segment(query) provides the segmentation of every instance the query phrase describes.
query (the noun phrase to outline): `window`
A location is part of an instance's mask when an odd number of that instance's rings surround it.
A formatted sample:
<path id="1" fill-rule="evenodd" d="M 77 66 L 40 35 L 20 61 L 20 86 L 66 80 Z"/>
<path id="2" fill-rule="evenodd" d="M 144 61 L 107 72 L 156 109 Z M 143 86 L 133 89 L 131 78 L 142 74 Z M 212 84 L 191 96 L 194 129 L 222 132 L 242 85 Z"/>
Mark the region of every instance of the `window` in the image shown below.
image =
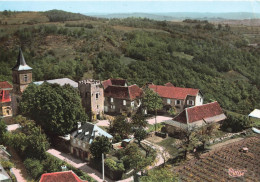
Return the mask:
<path id="1" fill-rule="evenodd" d="M 131 102 L 131 107 L 134 107 L 134 101 Z"/>
<path id="2" fill-rule="evenodd" d="M 189 105 L 194 105 L 194 101 L 192 100 L 188 100 L 187 103 Z"/>
<path id="3" fill-rule="evenodd" d="M 110 98 L 110 102 L 113 102 L 113 98 Z"/>
<path id="4" fill-rule="evenodd" d="M 169 99 L 167 99 L 167 104 L 171 104 L 171 100 Z"/>
<path id="5" fill-rule="evenodd" d="M 98 99 L 99 95 L 99 93 L 96 93 L 96 99 Z"/>
<path id="6" fill-rule="evenodd" d="M 176 100 L 175 103 L 175 105 L 180 105 L 181 103 L 181 101 L 180 100 Z"/>
<path id="7" fill-rule="evenodd" d="M 113 105 L 111 105 L 111 109 L 115 109 L 115 106 Z"/>
<path id="8" fill-rule="evenodd" d="M 126 100 L 123 100 L 123 105 L 126 105 Z"/>
<path id="9" fill-rule="evenodd" d="M 24 82 L 27 82 L 28 80 L 28 76 L 26 75 L 24 75 Z"/>

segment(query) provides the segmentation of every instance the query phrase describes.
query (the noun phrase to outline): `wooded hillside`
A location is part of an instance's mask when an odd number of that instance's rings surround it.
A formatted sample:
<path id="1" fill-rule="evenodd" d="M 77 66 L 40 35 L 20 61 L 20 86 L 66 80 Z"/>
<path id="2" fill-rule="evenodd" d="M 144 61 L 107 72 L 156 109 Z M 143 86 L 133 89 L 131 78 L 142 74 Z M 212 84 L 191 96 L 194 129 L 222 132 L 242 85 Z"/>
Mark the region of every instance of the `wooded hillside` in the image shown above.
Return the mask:
<path id="1" fill-rule="evenodd" d="M 221 24 L 215 25 L 205 21 L 195 21 L 187 20 L 183 22 L 154 21 L 154 20 L 134 18 L 118 19 L 99 19 L 61 11 L 54 10 L 46 12 L 12 12 L 6 11 L 0 13 L 0 80 L 11 80 L 11 69 L 15 64 L 18 53 L 18 46 L 22 47 L 26 61 L 33 69 L 33 80 L 40 80 L 67 77 L 77 81 L 85 78 L 106 79 L 113 77 L 119 77 L 127 79 L 132 84 L 136 83 L 140 86 L 147 82 L 152 82 L 156 84 L 171 82 L 176 86 L 185 87 L 200 88 L 205 97 L 205 101 L 216 100 L 226 109 L 243 114 L 247 114 L 255 108 L 260 108 L 260 52 L 259 47 L 250 46 L 249 43 L 260 43 L 260 27 L 232 26 Z"/>

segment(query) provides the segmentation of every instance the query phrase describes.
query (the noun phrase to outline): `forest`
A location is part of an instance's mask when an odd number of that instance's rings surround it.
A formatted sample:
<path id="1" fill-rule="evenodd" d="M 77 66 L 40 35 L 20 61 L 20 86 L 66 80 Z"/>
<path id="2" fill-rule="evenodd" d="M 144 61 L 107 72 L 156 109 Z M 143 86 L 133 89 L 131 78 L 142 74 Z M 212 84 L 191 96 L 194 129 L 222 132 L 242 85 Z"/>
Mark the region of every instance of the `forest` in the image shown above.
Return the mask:
<path id="1" fill-rule="evenodd" d="M 260 27 L 242 27 L 225 24 L 215 24 L 207 21 L 191 20 L 185 20 L 181 22 L 157 21 L 144 18 L 102 19 L 56 10 L 45 12 L 10 12 L 6 11 L 0 13 L 0 80 L 12 81 L 11 69 L 15 64 L 18 53 L 18 49 L 21 45 L 27 63 L 33 68 L 33 77 L 35 81 L 65 77 L 78 81 L 87 78 L 91 78 L 103 80 L 110 78 L 122 78 L 127 79 L 129 83 L 143 86 L 147 81 L 156 84 L 163 84 L 170 82 L 179 87 L 197 88 L 201 90 L 207 103 L 216 99 L 225 110 L 247 115 L 255 108 L 260 108 L 260 51 L 259 47 L 249 46 L 256 41 L 260 31 Z"/>

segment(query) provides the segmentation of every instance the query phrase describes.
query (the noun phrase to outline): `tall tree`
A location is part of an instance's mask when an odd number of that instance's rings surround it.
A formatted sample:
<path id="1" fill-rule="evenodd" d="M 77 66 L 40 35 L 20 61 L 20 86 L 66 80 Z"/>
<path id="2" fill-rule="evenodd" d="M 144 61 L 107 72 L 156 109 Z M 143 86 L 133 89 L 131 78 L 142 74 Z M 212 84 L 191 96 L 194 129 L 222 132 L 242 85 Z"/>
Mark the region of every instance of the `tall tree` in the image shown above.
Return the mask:
<path id="1" fill-rule="evenodd" d="M 93 142 L 90 147 L 90 149 L 92 156 L 96 159 L 101 159 L 102 155 L 102 152 L 105 156 L 109 152 L 112 146 L 108 138 L 104 136 L 100 136 L 96 138 L 95 138 Z"/>
<path id="2" fill-rule="evenodd" d="M 131 132 L 131 123 L 129 123 L 127 117 L 122 115 L 118 115 L 111 123 L 109 131 L 114 134 L 118 134 L 123 140 L 123 138 L 127 138 L 128 136 Z"/>
<path id="3" fill-rule="evenodd" d="M 20 103 L 20 109 L 23 114 L 29 117 L 34 120 L 48 133 L 54 135 L 63 135 L 68 133 L 76 127 L 77 122 L 81 122 L 86 120 L 86 115 L 82 106 L 80 97 L 76 89 L 68 85 L 62 86 L 62 87 L 56 84 L 43 83 L 43 84 L 39 86 L 32 84 L 27 88 L 23 94 L 22 100 Z"/>
<path id="4" fill-rule="evenodd" d="M 145 109 L 149 111 L 154 111 L 155 113 L 155 130 L 156 132 L 157 116 L 157 110 L 158 110 L 162 109 L 163 105 L 162 100 L 158 94 L 152 90 L 148 88 L 144 90 L 144 94 L 142 98 L 142 108 Z"/>
<path id="5" fill-rule="evenodd" d="M 141 128 L 142 127 L 146 127 L 148 123 L 146 120 L 147 119 L 143 116 L 145 115 L 140 114 L 136 114 L 132 116 L 131 120 L 131 124 L 135 127 Z"/>

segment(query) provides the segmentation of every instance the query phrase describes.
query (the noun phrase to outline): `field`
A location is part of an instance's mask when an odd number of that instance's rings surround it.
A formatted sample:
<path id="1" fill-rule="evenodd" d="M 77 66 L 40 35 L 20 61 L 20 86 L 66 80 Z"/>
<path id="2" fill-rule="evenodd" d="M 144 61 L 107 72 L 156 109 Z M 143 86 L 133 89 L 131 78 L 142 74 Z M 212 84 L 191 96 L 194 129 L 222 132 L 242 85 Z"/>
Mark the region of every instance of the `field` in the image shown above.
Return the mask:
<path id="1" fill-rule="evenodd" d="M 188 162 L 184 166 L 178 167 L 177 171 L 182 181 L 254 181 L 256 182 L 260 180 L 260 164 L 259 166 L 260 158 L 260 137 L 251 137 L 253 138 L 248 138 L 223 147 L 203 155 L 200 159 L 193 160 Z M 248 152 L 243 152 L 239 151 L 244 147 L 248 147 Z"/>

